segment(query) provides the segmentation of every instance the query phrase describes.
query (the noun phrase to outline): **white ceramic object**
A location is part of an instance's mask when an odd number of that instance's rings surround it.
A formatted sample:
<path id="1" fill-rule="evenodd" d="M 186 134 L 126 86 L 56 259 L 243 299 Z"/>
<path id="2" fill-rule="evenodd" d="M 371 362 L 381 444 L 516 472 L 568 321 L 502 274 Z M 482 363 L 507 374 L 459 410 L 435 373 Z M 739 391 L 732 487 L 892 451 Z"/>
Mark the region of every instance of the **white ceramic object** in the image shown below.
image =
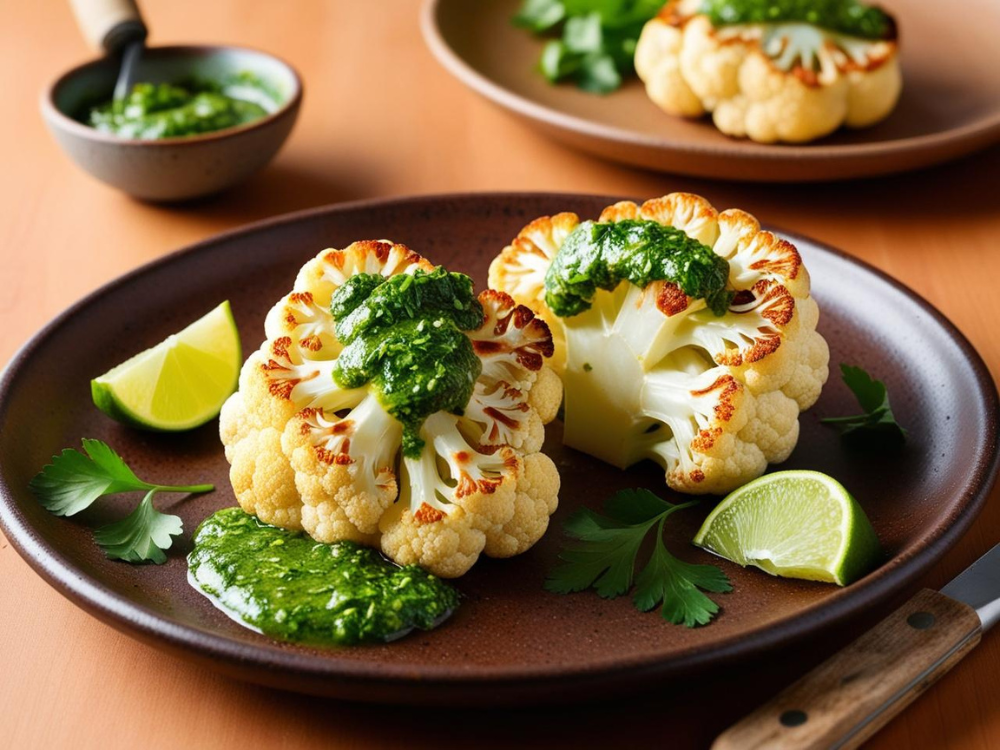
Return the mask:
<path id="1" fill-rule="evenodd" d="M 153 201 L 178 201 L 216 193 L 241 182 L 265 165 L 280 149 L 296 121 L 302 98 L 302 81 L 290 65 L 269 54 L 245 48 L 225 46 L 171 46 L 145 49 L 135 80 L 156 83 L 193 78 L 216 80 L 247 71 L 266 83 L 278 98 L 275 110 L 266 117 L 242 126 L 194 136 L 142 141 L 127 139 L 99 131 L 79 121 L 88 107 L 110 99 L 118 71 L 115 59 L 104 58 L 81 65 L 60 77 L 42 93 L 41 110 L 47 125 L 65 152 L 90 175 L 137 198 Z"/>

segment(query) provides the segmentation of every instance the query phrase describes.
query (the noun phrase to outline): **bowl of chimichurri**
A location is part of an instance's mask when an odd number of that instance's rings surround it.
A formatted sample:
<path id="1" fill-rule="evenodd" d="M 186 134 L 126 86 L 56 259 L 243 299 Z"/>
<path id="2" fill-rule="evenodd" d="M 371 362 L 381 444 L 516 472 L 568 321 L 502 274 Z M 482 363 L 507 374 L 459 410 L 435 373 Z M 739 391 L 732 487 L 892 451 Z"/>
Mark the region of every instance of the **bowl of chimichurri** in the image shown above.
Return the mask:
<path id="1" fill-rule="evenodd" d="M 302 98 L 302 82 L 292 67 L 272 55 L 246 48 L 213 46 L 171 46 L 146 49 L 136 71 L 134 87 L 125 102 L 112 103 L 112 93 L 118 73 L 118 61 L 106 58 L 80 65 L 59 78 L 43 93 L 41 107 L 45 121 L 61 147 L 77 164 L 94 177 L 137 198 L 154 201 L 177 201 L 213 194 L 241 182 L 268 163 L 284 143 L 295 122 Z"/>

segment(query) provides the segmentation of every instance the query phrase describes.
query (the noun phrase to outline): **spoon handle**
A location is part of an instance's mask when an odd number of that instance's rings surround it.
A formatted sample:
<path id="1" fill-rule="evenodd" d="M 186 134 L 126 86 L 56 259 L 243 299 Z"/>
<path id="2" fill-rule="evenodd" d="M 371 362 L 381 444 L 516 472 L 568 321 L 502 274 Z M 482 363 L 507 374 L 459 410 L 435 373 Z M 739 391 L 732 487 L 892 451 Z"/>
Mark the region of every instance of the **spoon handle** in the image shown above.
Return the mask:
<path id="1" fill-rule="evenodd" d="M 70 0 L 74 12 L 79 26 L 88 43 L 96 50 L 111 54 L 118 54 L 130 43 L 144 40 L 147 35 L 147 29 L 135 0 Z"/>

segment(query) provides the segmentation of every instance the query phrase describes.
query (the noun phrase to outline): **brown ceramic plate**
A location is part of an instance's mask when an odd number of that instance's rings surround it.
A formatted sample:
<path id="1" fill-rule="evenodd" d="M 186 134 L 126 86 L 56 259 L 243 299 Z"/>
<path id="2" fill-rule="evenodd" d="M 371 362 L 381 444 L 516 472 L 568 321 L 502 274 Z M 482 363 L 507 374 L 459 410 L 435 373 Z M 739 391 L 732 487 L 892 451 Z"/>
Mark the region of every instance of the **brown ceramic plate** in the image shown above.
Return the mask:
<path id="1" fill-rule="evenodd" d="M 467 601 L 439 630 L 413 635 L 393 644 L 324 651 L 276 642 L 236 625 L 187 584 L 185 558 L 192 530 L 208 513 L 234 503 L 215 424 L 179 436 L 138 432 L 112 422 L 90 405 L 89 380 L 140 349 L 150 346 L 226 299 L 231 300 L 247 353 L 261 343 L 265 311 L 290 288 L 298 268 L 321 249 L 359 239 L 389 237 L 483 283 L 490 258 L 531 218 L 568 209 L 593 218 L 615 198 L 548 194 L 478 194 L 340 205 L 287 216 L 217 237 L 144 267 L 98 290 L 50 323 L 13 359 L 0 384 L 0 520 L 10 540 L 33 567 L 57 589 L 92 614 L 133 637 L 232 675 L 288 689 L 367 700 L 437 703 L 537 701 L 638 686 L 763 650 L 839 622 L 900 589 L 952 546 L 981 508 L 997 469 L 997 393 L 982 361 L 961 334 L 926 302 L 876 270 L 810 240 L 795 238 L 811 273 L 833 362 L 860 363 L 887 381 L 895 409 L 911 432 L 906 451 L 895 458 L 849 454 L 818 417 L 854 412 L 853 398 L 834 377 L 816 407 L 802 417 L 802 436 L 786 467 L 824 470 L 841 480 L 864 505 L 888 553 L 884 566 L 848 588 L 786 580 L 721 562 L 734 585 L 734 592 L 718 597 L 723 611 L 711 626 L 688 630 L 635 610 L 627 598 L 608 602 L 591 593 L 560 597 L 541 589 L 560 544 L 559 523 L 581 505 L 597 506 L 617 488 L 645 486 L 665 493 L 660 470 L 647 465 L 623 473 L 561 446 L 559 425 L 552 425 L 546 449 L 562 471 L 563 488 L 553 530 L 527 554 L 507 561 L 483 560 L 457 584 Z M 129 500 L 110 499 L 69 520 L 45 512 L 26 488 L 30 479 L 60 448 L 79 445 L 82 437 L 99 438 L 117 448 L 140 475 L 153 481 L 212 481 L 220 488 L 214 494 L 163 501 L 183 518 L 187 532 L 162 566 L 135 566 L 106 560 L 90 536 L 92 527 L 122 515 Z M 688 544 L 712 503 L 711 499 L 671 520 L 670 546 L 688 560 L 720 563 Z"/>
<path id="2" fill-rule="evenodd" d="M 884 5 L 896 15 L 901 29 L 904 88 L 900 102 L 890 117 L 870 130 L 842 131 L 809 145 L 764 145 L 729 138 L 716 130 L 709 119 L 690 121 L 666 115 L 648 100 L 638 79 L 605 98 L 584 93 L 571 86 L 550 86 L 535 69 L 543 42 L 509 23 L 521 0 L 470 2 L 466 0 L 426 0 L 422 24 L 426 41 L 440 62 L 464 84 L 547 133 L 571 145 L 606 158 L 656 170 L 714 178 L 771 182 L 820 181 L 877 175 L 914 169 L 950 160 L 1000 141 L 1000 48 L 995 38 L 1000 22 L 1000 4 L 994 0 L 969 0 L 950 10 L 926 0 L 885 0 Z"/>

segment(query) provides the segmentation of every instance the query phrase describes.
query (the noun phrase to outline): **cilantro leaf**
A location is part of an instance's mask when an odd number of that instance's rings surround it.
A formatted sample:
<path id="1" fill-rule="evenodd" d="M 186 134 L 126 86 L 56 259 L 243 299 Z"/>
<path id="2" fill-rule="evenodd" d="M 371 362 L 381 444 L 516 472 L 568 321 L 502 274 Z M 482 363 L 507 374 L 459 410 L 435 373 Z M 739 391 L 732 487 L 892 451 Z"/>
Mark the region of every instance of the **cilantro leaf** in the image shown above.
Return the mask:
<path id="1" fill-rule="evenodd" d="M 665 0 L 526 0 L 512 20 L 513 24 L 537 34 L 543 34 L 553 37 L 543 49 L 538 68 L 550 82 L 571 81 L 581 89 L 593 93 L 606 94 L 620 87 L 624 78 L 634 74 L 634 51 L 643 26 L 659 12 Z"/>
<path id="2" fill-rule="evenodd" d="M 580 71 L 577 77 L 577 86 L 582 90 L 599 94 L 605 94 L 614 91 L 621 85 L 622 79 L 612 57 L 606 54 L 592 54 L 585 57 L 581 63 Z"/>
<path id="3" fill-rule="evenodd" d="M 183 530 L 182 521 L 178 516 L 161 513 L 153 507 L 152 500 L 157 490 L 153 489 L 149 491 L 139 505 L 124 520 L 101 527 L 94 532 L 95 540 L 102 548 L 109 559 L 120 559 L 131 563 L 150 562 L 161 564 L 166 560 L 165 550 L 172 545 L 172 536 L 178 536 Z"/>
<path id="4" fill-rule="evenodd" d="M 582 62 L 581 56 L 570 53 L 565 44 L 560 40 L 552 40 L 546 43 L 541 56 L 539 65 L 542 73 L 551 83 L 555 83 L 578 70 Z"/>
<path id="5" fill-rule="evenodd" d="M 555 26 L 564 19 L 566 12 L 564 4 L 561 0 L 525 0 L 521 10 L 511 19 L 514 25 L 531 30 L 536 33 L 543 32 Z"/>
<path id="6" fill-rule="evenodd" d="M 655 519 L 676 507 L 649 490 L 641 489 L 625 489 L 618 492 L 605 501 L 603 509 L 608 516 L 624 524 L 636 524 Z"/>
<path id="7" fill-rule="evenodd" d="M 127 491 L 152 489 L 150 485 L 137 478 L 117 453 L 99 440 L 83 439 L 83 446 L 86 454 L 67 448 L 30 481 L 29 486 L 44 507 L 58 516 L 73 515 L 87 508 L 100 496 Z"/>
<path id="8" fill-rule="evenodd" d="M 901 447 L 906 438 L 907 431 L 896 422 L 890 403 L 886 386 L 882 381 L 873 379 L 864 369 L 842 363 L 840 367 L 844 382 L 851 389 L 865 413 L 851 416 L 823 418 L 821 422 L 832 426 L 839 430 L 842 438 L 860 447 L 883 449 L 895 449 Z"/>
<path id="9" fill-rule="evenodd" d="M 624 525 L 584 509 L 569 518 L 564 526 L 565 534 L 583 543 L 565 548 L 559 558 L 564 562 L 552 571 L 545 585 L 546 589 L 558 593 L 571 593 L 594 587 L 601 598 L 614 598 L 625 593 L 631 588 L 636 558 L 644 538 L 656 519 L 637 525 Z"/>
<path id="10" fill-rule="evenodd" d="M 694 505 L 694 501 L 675 506 L 645 489 L 621 490 L 605 502 L 603 516 L 585 508 L 573 514 L 564 524 L 565 535 L 576 541 L 560 551 L 560 563 L 550 572 L 544 588 L 555 593 L 567 594 L 593 587 L 602 598 L 612 598 L 625 594 L 632 588 L 637 558 L 644 541 L 652 529 L 656 527 L 656 539 L 650 559 L 635 580 L 634 605 L 641 611 L 648 611 L 663 603 L 662 616 L 670 622 L 691 627 L 708 623 L 718 611 L 719 606 L 702 592 L 728 592 L 732 587 L 722 571 L 715 566 L 690 564 L 673 557 L 663 544 L 663 530 L 667 517 L 675 511 Z"/>
<path id="11" fill-rule="evenodd" d="M 70 448 L 63 450 L 30 481 L 29 486 L 43 507 L 59 516 L 71 516 L 85 509 L 101 496 L 137 490 L 153 490 L 198 493 L 214 490 L 214 485 L 171 486 L 151 484 L 139 479 L 118 454 L 105 443 L 92 439 L 82 439 L 85 454 Z"/>
<path id="12" fill-rule="evenodd" d="M 43 507 L 59 516 L 71 516 L 87 508 L 101 496 L 140 490 L 147 491 L 146 496 L 130 515 L 121 521 L 102 527 L 95 532 L 95 539 L 110 559 L 119 559 L 131 562 L 151 561 L 159 564 L 167 560 L 164 551 L 171 546 L 171 537 L 182 533 L 182 523 L 179 517 L 158 512 L 152 505 L 153 496 L 159 491 L 197 493 L 213 491 L 214 485 L 157 485 L 140 480 L 118 454 L 102 441 L 83 438 L 83 453 L 69 448 L 61 451 L 28 485 Z"/>
<path id="13" fill-rule="evenodd" d="M 563 41 L 569 52 L 584 53 L 600 52 L 603 42 L 601 18 L 600 13 L 587 13 L 586 15 L 570 17 L 566 22 L 563 33 Z"/>
<path id="14" fill-rule="evenodd" d="M 719 605 L 703 593 L 701 589 L 718 593 L 729 592 L 733 588 L 724 573 L 717 566 L 686 563 L 672 556 L 661 542 L 654 549 L 650 561 L 637 578 L 633 602 L 639 611 L 648 612 L 662 602 L 661 617 L 674 624 L 682 624 L 687 627 L 708 624 L 719 609 Z M 658 533 L 662 538 L 663 517 L 658 527 Z"/>
<path id="15" fill-rule="evenodd" d="M 856 396 L 862 408 L 867 412 L 872 412 L 884 407 L 888 409 L 887 389 L 882 381 L 874 380 L 860 367 L 847 365 L 842 362 L 841 370 L 844 381 Z"/>

